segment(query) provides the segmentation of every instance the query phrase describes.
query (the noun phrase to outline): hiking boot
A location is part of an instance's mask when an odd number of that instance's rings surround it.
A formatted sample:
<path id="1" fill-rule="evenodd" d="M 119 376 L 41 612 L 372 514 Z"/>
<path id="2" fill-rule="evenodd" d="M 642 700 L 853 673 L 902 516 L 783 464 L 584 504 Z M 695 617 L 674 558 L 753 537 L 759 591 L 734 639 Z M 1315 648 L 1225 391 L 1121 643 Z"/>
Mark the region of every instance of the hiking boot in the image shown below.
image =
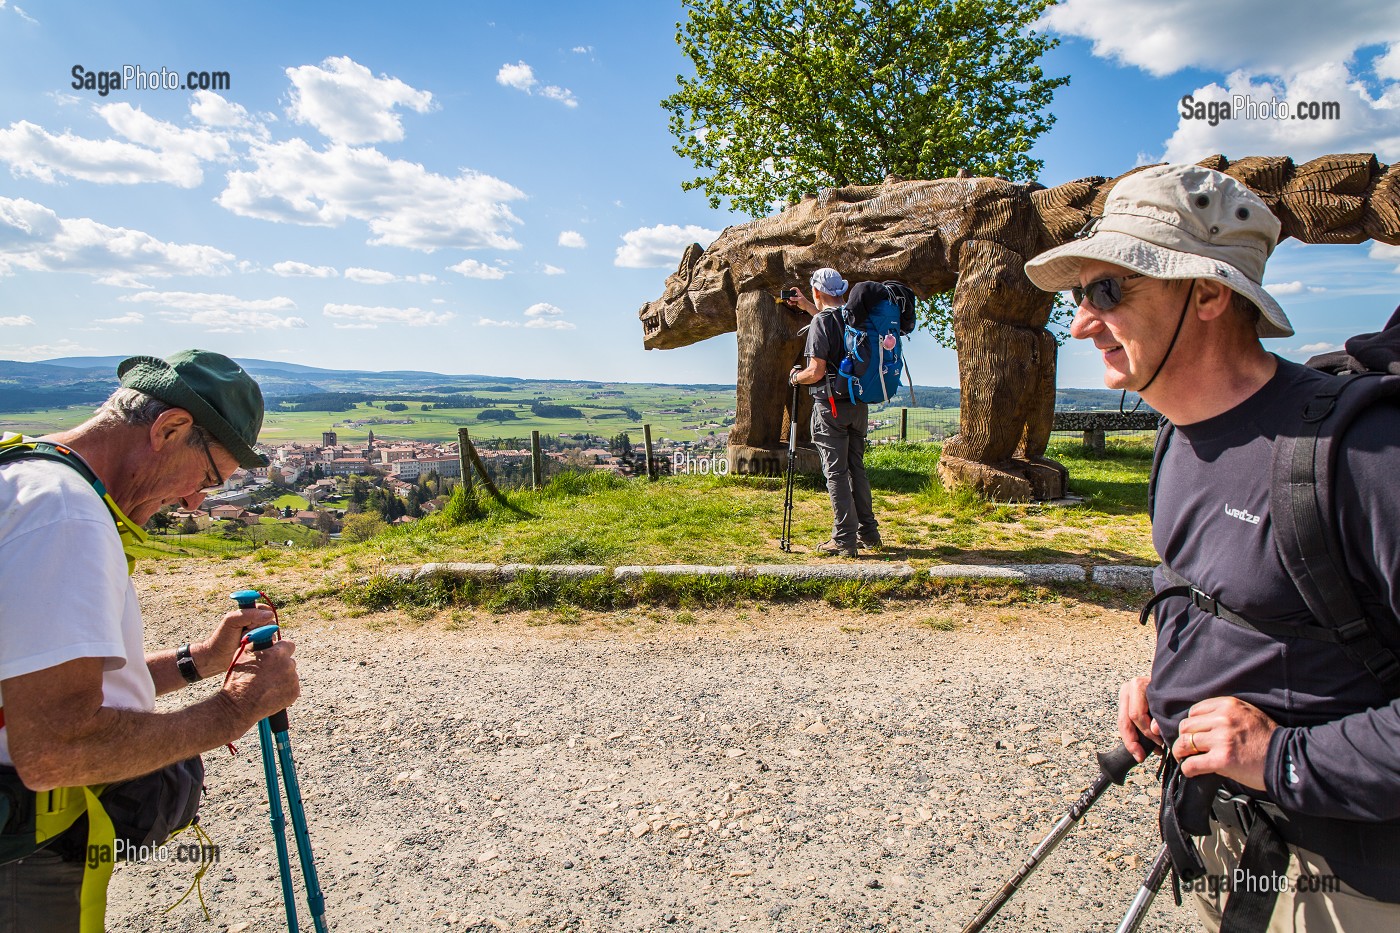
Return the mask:
<path id="1" fill-rule="evenodd" d="M 856 548 L 850 547 L 843 547 L 837 543 L 834 539 L 830 539 L 817 546 L 816 550 L 823 554 L 850 558 L 854 558 L 858 556 Z"/>
<path id="2" fill-rule="evenodd" d="M 863 549 L 874 549 L 883 547 L 882 539 L 877 532 L 871 534 L 858 536 L 858 546 Z"/>

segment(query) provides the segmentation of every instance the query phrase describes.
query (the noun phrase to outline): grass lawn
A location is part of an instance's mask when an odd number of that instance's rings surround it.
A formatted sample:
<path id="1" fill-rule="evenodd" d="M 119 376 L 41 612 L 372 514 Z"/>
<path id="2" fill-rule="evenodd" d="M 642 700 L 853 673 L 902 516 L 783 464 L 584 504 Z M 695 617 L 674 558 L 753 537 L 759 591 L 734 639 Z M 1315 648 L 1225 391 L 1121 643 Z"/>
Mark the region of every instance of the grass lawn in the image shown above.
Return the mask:
<path id="1" fill-rule="evenodd" d="M 487 499 L 485 518 L 453 525 L 445 514 L 390 531 L 341 551 L 354 568 L 442 561 L 627 564 L 699 563 L 704 564 L 803 562 L 814 558 L 814 547 L 830 535 L 830 507 L 825 487 L 815 480 L 801 479 L 794 498 L 794 553 L 778 550 L 783 499 L 782 478 L 675 476 L 653 483 L 601 473 L 560 475 L 539 491 L 510 492 L 510 501 L 531 517 L 523 517 Z M 1085 497 L 1081 504 L 1063 506 L 987 504 L 966 491 L 948 493 L 935 478 L 938 445 L 887 445 L 871 450 L 866 461 L 885 547 L 871 557 L 928 563 L 1154 563 L 1146 510 L 1146 484 L 1151 461 L 1150 442 L 1111 442 L 1106 454 L 1087 457 L 1077 441 L 1055 446 L 1048 453 L 1070 469 L 1072 493 Z"/>

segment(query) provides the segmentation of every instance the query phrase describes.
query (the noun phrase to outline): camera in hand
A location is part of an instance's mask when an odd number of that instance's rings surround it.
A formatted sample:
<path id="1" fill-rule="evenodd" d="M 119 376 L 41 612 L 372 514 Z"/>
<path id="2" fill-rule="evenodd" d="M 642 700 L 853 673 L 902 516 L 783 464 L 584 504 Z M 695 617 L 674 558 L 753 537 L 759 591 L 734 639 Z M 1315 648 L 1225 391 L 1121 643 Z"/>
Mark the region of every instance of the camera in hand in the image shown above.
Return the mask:
<path id="1" fill-rule="evenodd" d="M 799 297 L 799 289 L 795 287 L 783 289 L 780 293 L 779 298 L 784 301 Z"/>

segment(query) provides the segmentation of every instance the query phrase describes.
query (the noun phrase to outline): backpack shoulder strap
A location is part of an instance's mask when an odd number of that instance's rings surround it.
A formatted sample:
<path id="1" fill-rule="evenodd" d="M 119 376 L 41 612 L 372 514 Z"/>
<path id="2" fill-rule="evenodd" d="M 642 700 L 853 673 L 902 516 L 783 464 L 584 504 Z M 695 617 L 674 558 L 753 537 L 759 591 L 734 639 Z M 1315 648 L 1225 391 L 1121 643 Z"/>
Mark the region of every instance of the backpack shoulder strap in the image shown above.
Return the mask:
<path id="1" fill-rule="evenodd" d="M 86 463 L 69 449 L 63 446 L 41 441 L 24 441 L 22 436 L 17 436 L 0 444 L 0 463 L 23 459 L 42 459 L 62 463 L 76 470 L 97 492 L 99 496 L 106 497 L 106 490 L 101 481 Z"/>
<path id="2" fill-rule="evenodd" d="M 1374 624 L 1363 611 L 1346 568 L 1337 521 L 1333 484 L 1341 437 L 1358 415 L 1377 402 L 1400 399 L 1400 378 L 1373 373 L 1340 375 L 1328 381 L 1305 403 L 1296 432 L 1280 436 L 1276 442 L 1270 491 L 1270 508 L 1276 544 L 1283 564 L 1317 621 L 1337 631 L 1342 647 L 1388 689 L 1391 696 L 1400 696 L 1400 659 L 1378 639 Z"/>
<path id="3" fill-rule="evenodd" d="M 1174 432 L 1174 426 L 1165 418 L 1161 418 L 1155 439 L 1153 461 L 1149 477 L 1148 492 L 1148 507 L 1149 523 L 1153 519 L 1155 512 L 1155 498 L 1161 464 Z"/>

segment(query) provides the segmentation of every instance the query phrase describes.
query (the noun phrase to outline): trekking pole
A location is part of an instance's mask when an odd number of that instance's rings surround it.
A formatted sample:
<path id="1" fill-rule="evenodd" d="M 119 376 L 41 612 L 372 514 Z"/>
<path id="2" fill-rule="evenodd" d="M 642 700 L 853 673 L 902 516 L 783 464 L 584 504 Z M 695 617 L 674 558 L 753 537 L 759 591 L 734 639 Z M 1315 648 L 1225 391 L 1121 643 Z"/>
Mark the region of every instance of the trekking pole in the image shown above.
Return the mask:
<path id="1" fill-rule="evenodd" d="M 1163 843 L 1138 893 L 1117 929 L 1116 933 L 1135 933 L 1141 925 L 1151 904 L 1159 890 L 1170 867 L 1169 849 Z"/>
<path id="2" fill-rule="evenodd" d="M 290 723 L 285 709 L 259 722 L 259 729 L 275 839 L 277 845 L 284 897 L 290 933 L 297 933 L 298 927 L 294 897 L 292 893 L 289 860 L 281 815 L 280 793 L 272 760 L 272 748 L 274 744 L 286 792 L 289 811 L 305 885 L 308 906 L 316 933 L 327 933 L 324 911 L 324 900 L 314 862 L 300 789 L 288 734 Z M 267 625 L 247 633 L 243 639 L 252 650 L 266 650 L 281 636 L 278 625 Z M 253 608 L 261 592 L 246 589 L 232 595 L 241 608 Z"/>
<path id="3" fill-rule="evenodd" d="M 780 549 L 785 552 L 791 552 L 792 524 L 794 497 L 795 457 L 797 430 L 797 410 L 799 395 L 798 387 L 794 384 L 792 388 L 787 465 L 786 469 L 784 510 Z"/>
<path id="4" fill-rule="evenodd" d="M 1128 772 L 1138 763 L 1126 747 L 1121 744 L 1111 751 L 1097 753 L 1100 776 L 1081 795 L 1043 840 L 1036 846 L 1011 879 L 1005 883 L 985 905 L 974 919 L 964 927 L 962 933 L 976 933 L 984 928 L 1031 874 L 1054 849 L 1111 784 L 1123 785 Z"/>

